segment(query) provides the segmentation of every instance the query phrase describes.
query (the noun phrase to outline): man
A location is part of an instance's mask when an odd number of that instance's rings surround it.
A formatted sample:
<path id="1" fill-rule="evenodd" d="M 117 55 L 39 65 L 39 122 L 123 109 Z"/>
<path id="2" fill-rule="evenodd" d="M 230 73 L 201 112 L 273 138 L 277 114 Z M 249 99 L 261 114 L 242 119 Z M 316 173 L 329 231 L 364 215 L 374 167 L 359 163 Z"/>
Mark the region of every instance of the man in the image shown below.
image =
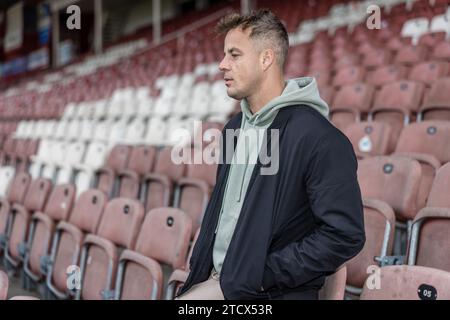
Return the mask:
<path id="1" fill-rule="evenodd" d="M 361 250 L 365 242 L 362 201 L 357 178 L 357 161 L 351 144 L 345 136 L 328 121 L 328 107 L 319 95 L 315 79 L 307 77 L 284 81 L 283 70 L 288 51 L 288 35 L 281 21 L 268 10 L 262 10 L 247 16 L 232 14 L 220 20 L 217 29 L 219 33 L 226 33 L 224 49 L 225 55 L 220 65 L 229 97 L 241 100 L 242 112 L 233 117 L 227 124 L 222 134 L 222 159 L 233 159 L 245 159 L 244 164 L 237 161 L 218 164 L 217 181 L 203 219 L 201 230 L 190 261 L 191 272 L 177 299 L 317 299 L 325 278 Z M 262 150 L 272 150 L 270 157 L 276 159 L 275 173 L 263 174 Z M 229 139 L 226 131 L 240 129 L 238 139 Z M 248 133 L 253 130 L 265 132 L 264 139 Z"/>

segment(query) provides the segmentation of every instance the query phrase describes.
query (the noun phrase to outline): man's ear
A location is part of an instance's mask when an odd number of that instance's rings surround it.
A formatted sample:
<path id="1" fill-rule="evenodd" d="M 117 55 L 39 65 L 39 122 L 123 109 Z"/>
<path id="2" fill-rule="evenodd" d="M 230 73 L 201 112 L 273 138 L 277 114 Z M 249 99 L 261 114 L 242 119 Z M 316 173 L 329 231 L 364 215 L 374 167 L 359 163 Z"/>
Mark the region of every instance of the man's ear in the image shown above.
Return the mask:
<path id="1" fill-rule="evenodd" d="M 261 62 L 263 70 L 264 71 L 265 71 L 274 63 L 275 59 L 275 55 L 273 50 L 271 49 L 266 49 L 262 51 L 261 56 Z"/>

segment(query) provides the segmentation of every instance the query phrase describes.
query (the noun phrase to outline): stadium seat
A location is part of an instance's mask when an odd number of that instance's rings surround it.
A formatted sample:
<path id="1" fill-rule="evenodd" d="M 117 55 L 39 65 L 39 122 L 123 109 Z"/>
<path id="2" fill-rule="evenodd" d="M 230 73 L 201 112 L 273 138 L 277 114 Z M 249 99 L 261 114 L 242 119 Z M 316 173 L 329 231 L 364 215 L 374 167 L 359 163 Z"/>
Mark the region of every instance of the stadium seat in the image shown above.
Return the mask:
<path id="1" fill-rule="evenodd" d="M 442 41 L 435 45 L 433 49 L 431 54 L 430 59 L 442 60 L 447 62 L 450 61 L 450 42 L 448 41 Z"/>
<path id="2" fill-rule="evenodd" d="M 115 277 L 119 258 L 119 248 L 134 249 L 138 232 L 143 220 L 144 214 L 144 210 L 142 204 L 136 200 L 121 198 L 117 198 L 110 201 L 106 207 L 96 234 L 90 234 L 85 237 L 82 250 L 80 263 L 81 273 L 81 289 L 77 291 L 76 298 L 86 300 L 110 300 L 114 298 Z"/>
<path id="3" fill-rule="evenodd" d="M 429 25 L 429 20 L 426 18 L 418 18 L 406 21 L 402 28 L 401 33 L 402 37 L 412 37 L 412 40 L 413 44 L 417 44 L 418 40 L 422 34 L 426 33 L 428 31 Z"/>
<path id="4" fill-rule="evenodd" d="M 140 186 L 142 177 L 149 173 L 153 170 L 157 152 L 155 147 L 143 145 L 145 146 L 134 146 L 131 151 L 127 167 L 128 168 L 117 171 L 117 176 L 119 180 L 119 196 L 136 199 L 140 197 Z"/>
<path id="5" fill-rule="evenodd" d="M 410 158 L 398 156 L 377 156 L 359 161 L 358 172 L 358 179 L 363 198 L 367 198 L 379 200 L 388 204 L 394 211 L 396 218 L 396 231 L 394 247 L 394 255 L 405 255 L 410 226 L 411 223 L 418 211 L 417 204 L 417 199 L 422 178 L 422 171 L 419 162 Z"/>
<path id="6" fill-rule="evenodd" d="M 374 70 L 369 72 L 366 77 L 366 83 L 371 84 L 377 87 L 381 87 L 389 83 L 392 83 L 402 79 L 406 78 L 407 73 L 408 71 L 407 67 L 403 66 L 391 65 L 385 65 L 387 66 L 382 66 Z"/>
<path id="7" fill-rule="evenodd" d="M 30 279 L 34 282 L 38 282 L 44 279 L 47 268 L 45 261 L 41 258 L 47 256 L 50 252 L 53 235 L 55 228 L 55 224 L 59 221 L 64 221 L 68 219 L 73 203 L 75 196 L 75 186 L 70 185 L 56 185 L 50 195 L 43 211 L 37 211 L 32 215 L 27 239 L 25 256 L 23 265 L 26 278 L 25 287 L 30 289 L 31 285 L 28 281 Z"/>
<path id="8" fill-rule="evenodd" d="M 334 97 L 336 92 L 333 86 L 324 86 L 319 89 L 319 93 L 321 98 L 330 106 L 332 106 Z"/>
<path id="9" fill-rule="evenodd" d="M 423 46 L 406 46 L 398 50 L 394 59 L 394 63 L 398 64 L 402 64 L 410 66 L 416 64 L 426 60 L 428 55 L 428 51 L 427 47 Z"/>
<path id="10" fill-rule="evenodd" d="M 371 51 L 366 52 L 362 61 L 362 65 L 366 68 L 371 69 L 382 67 L 389 64 L 392 60 L 392 54 L 388 50 L 378 49 L 374 49 Z"/>
<path id="11" fill-rule="evenodd" d="M 172 208 L 158 208 L 149 211 L 146 216 L 141 228 L 136 244 L 135 250 L 125 250 L 121 255 L 119 262 L 118 273 L 116 282 L 117 286 L 115 293 L 116 300 L 123 299 L 161 299 L 163 292 L 163 273 L 159 263 L 167 265 L 174 269 L 182 268 L 185 264 L 192 230 L 192 224 L 190 218 L 183 211 Z"/>
<path id="12" fill-rule="evenodd" d="M 341 130 L 343 130 L 352 123 L 359 122 L 362 118 L 363 114 L 367 114 L 370 110 L 374 94 L 374 87 L 360 83 L 359 84 L 351 85 L 342 87 L 337 93 L 333 100 L 330 112 L 330 118 L 334 125 Z"/>
<path id="13" fill-rule="evenodd" d="M 75 203 L 68 221 L 60 221 L 56 227 L 52 243 L 50 255 L 46 260 L 48 262 L 47 267 L 46 284 L 51 294 L 60 299 L 67 299 L 75 296 L 75 291 L 67 289 L 67 268 L 72 265 L 78 265 L 85 234 L 95 234 L 102 217 L 107 201 L 107 197 L 103 192 L 93 189 L 89 189 L 81 194 Z"/>
<path id="14" fill-rule="evenodd" d="M 85 156 L 86 147 L 85 143 L 80 141 L 75 141 L 67 145 L 67 150 L 65 160 L 62 164 L 60 164 L 57 170 L 56 184 L 63 184 L 72 183 L 73 179 L 74 167 L 79 164 L 83 162 L 84 154 Z"/>
<path id="15" fill-rule="evenodd" d="M 427 87 L 431 86 L 432 82 L 446 76 L 449 70 L 449 64 L 444 62 L 434 61 L 424 62 L 415 65 L 411 70 L 408 79 L 412 81 L 420 82 L 424 83 Z"/>
<path id="16" fill-rule="evenodd" d="M 366 240 L 364 247 L 354 258 L 346 262 L 347 272 L 347 291 L 353 294 L 360 294 L 368 273 L 368 268 L 376 263 L 374 259 L 377 256 L 381 261 L 384 257 L 392 255 L 393 251 L 395 228 L 396 221 L 394 212 L 388 204 L 380 200 L 365 198 L 363 199 L 364 211 L 364 220 Z"/>
<path id="17" fill-rule="evenodd" d="M 424 85 L 420 83 L 407 81 L 400 81 L 384 85 L 380 91 L 375 96 L 373 106 L 369 114 L 369 121 L 375 120 L 389 123 L 393 131 L 394 137 L 398 138 L 403 127 L 409 124 L 412 120 L 415 112 L 417 112 L 421 103 L 424 91 Z"/>
<path id="18" fill-rule="evenodd" d="M 359 162 L 358 173 L 358 178 L 363 198 L 377 199 L 385 202 L 392 207 L 398 220 L 403 221 L 413 219 L 417 213 L 416 200 L 422 173 L 420 165 L 416 160 L 404 157 L 388 156 L 377 156 L 370 158 L 364 159 Z"/>
<path id="19" fill-rule="evenodd" d="M 448 288 L 450 285 L 450 273 L 445 271 L 419 266 L 411 266 L 403 265 L 401 266 L 385 266 L 379 270 L 380 279 L 379 282 L 379 287 L 377 287 L 377 281 L 370 277 L 367 280 L 360 298 L 362 300 L 446 300 L 450 299 L 450 292 Z"/>
<path id="20" fill-rule="evenodd" d="M 161 149 L 158 153 L 157 158 L 153 172 L 145 175 L 143 179 L 142 191 L 141 194 L 143 198 L 141 199 L 145 205 L 146 212 L 153 208 L 170 206 L 173 200 L 173 194 L 175 189 L 176 181 L 180 180 L 185 174 L 186 163 L 176 164 L 173 162 L 171 157 L 172 149 L 173 148 L 168 147 Z"/>
<path id="21" fill-rule="evenodd" d="M 104 143 L 98 142 L 91 142 L 88 147 L 86 153 L 83 163 L 79 163 L 73 166 L 75 172 L 74 179 L 78 195 L 90 188 L 96 170 L 102 167 L 108 151 L 107 147 Z"/>
<path id="22" fill-rule="evenodd" d="M 437 80 L 431 84 L 431 88 L 425 96 L 424 101 L 419 111 L 418 116 L 418 121 L 425 120 L 445 120 L 450 121 L 450 77 L 446 77 Z"/>
<path id="23" fill-rule="evenodd" d="M 1 197 L 0 200 L 0 253 L 3 253 L 6 247 L 8 239 L 9 226 L 12 222 L 10 217 L 11 215 L 11 208 L 16 204 L 22 204 L 25 198 L 31 179 L 30 175 L 22 172 L 17 174 L 12 180 L 8 189 L 7 193 L 6 198 Z"/>
<path id="24" fill-rule="evenodd" d="M 201 229 L 197 229 L 195 233 L 194 237 L 191 243 L 188 255 L 186 260 L 185 265 L 180 268 L 173 270 L 167 282 L 165 297 L 166 300 L 174 300 L 175 296 L 178 291 L 186 281 L 189 274 L 190 268 L 190 259 Z"/>
<path id="25" fill-rule="evenodd" d="M 355 151 L 356 156 L 360 159 L 374 156 L 390 154 L 395 148 L 393 135 L 389 124 L 382 122 L 375 122 L 377 121 L 367 122 L 363 122 L 353 123 L 346 127 L 343 132 L 344 132 L 351 142 Z"/>
<path id="26" fill-rule="evenodd" d="M 106 160 L 106 164 L 101 168 L 96 170 L 96 182 L 94 182 L 94 186 L 102 191 L 110 197 L 117 193 L 116 189 L 118 188 L 117 172 L 126 168 L 127 166 L 131 150 L 131 147 L 124 145 L 117 145 L 112 148 Z"/>
<path id="27" fill-rule="evenodd" d="M 350 66 L 348 67 L 339 69 L 333 79 L 333 86 L 338 87 L 355 84 L 363 81 L 363 80 L 365 76 L 365 71 L 366 70 L 361 67 L 354 66 Z"/>
<path id="28" fill-rule="evenodd" d="M 413 222 L 408 257 L 408 264 L 436 268 L 450 272 L 450 261 L 449 256 L 446 252 L 450 244 L 450 201 L 448 196 L 448 192 L 450 185 L 450 163 L 447 163 L 437 171 L 428 199 L 426 207 L 420 210 Z"/>
<path id="29" fill-rule="evenodd" d="M 439 43 L 445 41 L 446 36 L 446 32 L 433 32 L 431 33 L 423 34 L 419 39 L 418 45 L 426 46 L 431 49 Z"/>
<path id="30" fill-rule="evenodd" d="M 8 189 L 11 182 L 14 178 L 15 171 L 14 167 L 10 166 L 2 166 L 4 167 L 0 167 L 0 198 L 4 198 L 7 194 Z"/>
<path id="31" fill-rule="evenodd" d="M 11 206 L 7 234 L 8 239 L 5 248 L 5 257 L 8 268 L 11 267 L 15 270 L 22 263 L 26 253 L 26 243 L 31 217 L 35 212 L 43 210 L 48 197 L 51 190 L 52 184 L 48 179 L 39 178 L 30 182 L 23 204 L 24 205 L 16 203 Z"/>
<path id="32" fill-rule="evenodd" d="M 423 122 L 410 124 L 404 128 L 401 134 L 394 154 L 409 157 L 415 159 L 421 164 L 422 170 L 422 178 L 419 191 L 417 198 L 417 203 L 418 209 L 424 207 L 436 172 L 442 164 L 450 161 L 450 146 L 448 142 L 450 139 L 450 122 L 442 121 L 425 121 Z"/>
<path id="33" fill-rule="evenodd" d="M 162 118 L 157 117 L 153 117 L 148 120 L 147 125 L 147 130 L 143 143 L 152 145 L 156 145 L 156 146 L 164 144 L 166 140 L 166 136 L 167 126 L 165 122 Z"/>
<path id="34" fill-rule="evenodd" d="M 178 207 L 191 217 L 193 226 L 192 231 L 193 232 L 192 237 L 194 236 L 194 232 L 200 227 L 203 217 L 204 212 L 206 209 L 212 189 L 215 184 L 217 167 L 217 162 L 208 164 L 203 157 L 202 149 L 193 148 L 191 151 L 192 155 L 191 162 L 187 165 L 186 176 L 178 180 L 178 191 L 179 199 L 175 199 L 174 202 L 175 206 Z M 210 159 L 214 161 L 218 159 Z"/>
<path id="35" fill-rule="evenodd" d="M 126 129 L 126 132 L 124 137 L 119 143 L 131 145 L 136 145 L 140 144 L 143 140 L 146 128 L 146 124 L 143 118 L 139 117 L 137 117 L 129 123 Z"/>

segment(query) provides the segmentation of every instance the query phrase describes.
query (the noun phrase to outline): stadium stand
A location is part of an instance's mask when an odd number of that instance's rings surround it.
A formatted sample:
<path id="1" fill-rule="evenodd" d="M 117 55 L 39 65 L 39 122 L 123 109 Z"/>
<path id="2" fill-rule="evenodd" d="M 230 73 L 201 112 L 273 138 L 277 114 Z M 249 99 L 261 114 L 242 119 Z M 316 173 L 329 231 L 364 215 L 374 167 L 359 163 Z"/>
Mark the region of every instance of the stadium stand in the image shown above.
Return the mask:
<path id="1" fill-rule="evenodd" d="M 89 54 L 66 66 L 31 74 L 11 83 L 1 83 L 0 108 L 0 259 L 4 264 L 0 273 L 0 299 L 37 299 L 27 295 L 8 296 L 8 279 L 20 278 L 25 289 L 31 292 L 37 290 L 41 299 L 173 299 L 189 273 L 189 260 L 216 177 L 216 164 L 187 162 L 179 164 L 172 162 L 172 153 L 182 140 L 189 155 L 202 154 L 207 148 L 216 149 L 219 143 L 209 129 L 221 130 L 229 118 L 240 110 L 238 103 L 227 96 L 218 64 L 223 54 L 223 38 L 213 36 L 212 29 L 220 17 L 230 10 L 239 10 L 239 1 L 234 0 L 163 22 L 164 41 L 153 45 L 148 28 L 134 38 L 113 45 L 100 54 Z M 315 76 L 322 98 L 330 105 L 330 121 L 348 136 L 359 160 L 358 177 L 363 198 L 367 243 L 362 251 L 328 278 L 320 294 L 321 299 L 423 299 L 418 289 L 424 283 L 434 287 L 438 295 L 424 298 L 450 299 L 449 223 L 450 157 L 450 9 L 446 0 L 381 0 L 352 2 L 340 0 L 310 1 L 306 4 L 295 1 L 259 0 L 256 6 L 270 8 L 283 20 L 289 33 L 290 48 L 285 77 Z M 381 29 L 368 29 L 366 7 L 372 3 L 381 7 Z M 81 290 L 67 287 L 67 267 L 80 266 Z M 373 291 L 369 269 L 372 265 L 380 269 L 382 289 Z"/>

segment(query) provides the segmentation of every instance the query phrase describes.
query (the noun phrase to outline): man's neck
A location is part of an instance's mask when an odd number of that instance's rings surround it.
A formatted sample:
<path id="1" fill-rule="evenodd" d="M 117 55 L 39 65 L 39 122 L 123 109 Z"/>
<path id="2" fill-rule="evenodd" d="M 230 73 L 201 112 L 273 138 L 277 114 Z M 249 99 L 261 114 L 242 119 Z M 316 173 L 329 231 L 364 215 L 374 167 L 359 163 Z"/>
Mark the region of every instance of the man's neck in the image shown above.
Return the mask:
<path id="1" fill-rule="evenodd" d="M 255 95 L 247 97 L 247 101 L 249 104 L 250 109 L 253 115 L 260 110 L 270 101 L 275 98 L 281 95 L 286 85 L 284 80 L 280 79 L 279 81 L 272 82 L 267 85 L 262 87 Z"/>

